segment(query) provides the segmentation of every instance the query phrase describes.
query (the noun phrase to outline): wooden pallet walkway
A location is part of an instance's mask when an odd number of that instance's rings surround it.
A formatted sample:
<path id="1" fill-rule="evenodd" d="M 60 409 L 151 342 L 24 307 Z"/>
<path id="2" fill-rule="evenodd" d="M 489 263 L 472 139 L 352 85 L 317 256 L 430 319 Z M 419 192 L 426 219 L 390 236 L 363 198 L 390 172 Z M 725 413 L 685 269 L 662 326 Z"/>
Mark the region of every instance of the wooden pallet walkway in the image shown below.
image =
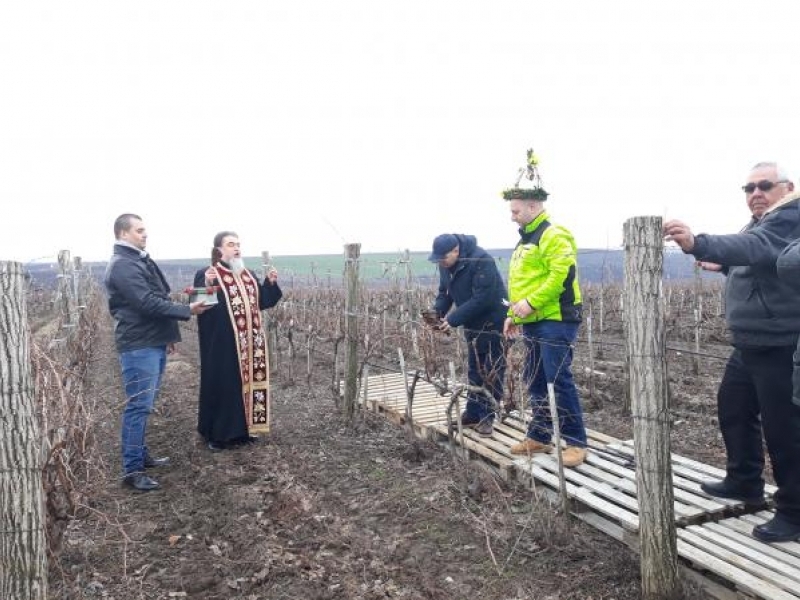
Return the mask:
<path id="1" fill-rule="evenodd" d="M 747 507 L 741 502 L 709 497 L 699 489 L 702 481 L 724 477 L 724 470 L 673 453 L 672 460 L 675 522 L 678 534 L 678 552 L 686 572 L 701 582 L 712 597 L 723 599 L 750 597 L 772 600 L 800 600 L 800 543 L 765 544 L 754 539 L 750 533 L 754 525 L 771 518 L 772 510 L 748 515 Z M 443 444 L 454 443 L 471 458 L 482 461 L 504 479 L 521 481 L 555 496 L 560 488 L 557 459 L 552 453 L 523 457 L 510 454 L 510 447 L 524 438 L 527 427 L 526 419 L 518 414 L 508 417 L 501 423 L 496 423 L 492 437 L 483 437 L 468 428 L 460 435 L 448 436 L 446 410 L 451 398 L 439 394 L 432 384 L 419 380 L 415 384 L 409 419 L 406 386 L 401 373 L 371 376 L 364 382 L 363 399 L 366 408 L 381 413 L 395 423 L 412 427 L 417 434 Z M 580 467 L 564 470 L 566 489 L 575 516 L 632 547 L 637 547 L 639 522 L 634 449 L 632 440 L 621 440 L 590 429 L 587 459 Z M 722 586 L 705 577 L 709 572 L 726 582 Z M 774 486 L 767 486 L 768 499 L 775 491 Z M 459 415 L 461 407 L 455 407 L 453 417 Z"/>

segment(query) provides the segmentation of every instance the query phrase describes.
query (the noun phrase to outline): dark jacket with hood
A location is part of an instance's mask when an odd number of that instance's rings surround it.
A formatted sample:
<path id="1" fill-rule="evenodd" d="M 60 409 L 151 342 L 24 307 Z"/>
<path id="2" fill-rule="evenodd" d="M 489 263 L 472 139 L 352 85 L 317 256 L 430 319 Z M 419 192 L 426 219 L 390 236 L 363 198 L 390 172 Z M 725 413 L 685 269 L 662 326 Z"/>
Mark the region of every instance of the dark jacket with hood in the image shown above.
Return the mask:
<path id="1" fill-rule="evenodd" d="M 181 340 L 177 320 L 190 320 L 190 306 L 172 302 L 169 296 L 170 289 L 162 272 L 146 252 L 140 251 L 133 247 L 117 243 L 105 273 L 105 284 L 110 312 L 115 321 L 115 341 L 118 352 L 125 352 L 138 349 L 163 346 Z"/>
<path id="2" fill-rule="evenodd" d="M 725 293 L 726 321 L 731 332 L 733 345 L 739 347 L 761 347 L 790 346 L 797 343 L 800 332 L 800 301 L 797 294 L 797 284 L 778 277 L 776 263 L 778 258 L 791 242 L 800 238 L 800 208 L 796 198 L 775 206 L 758 220 L 753 219 L 741 234 L 717 235 L 700 234 L 695 237 L 695 245 L 691 252 L 698 260 L 714 262 L 722 265 L 727 274 Z"/>
<path id="3" fill-rule="evenodd" d="M 787 283 L 793 286 L 800 299 L 800 237 L 789 244 L 782 252 L 778 258 L 777 263 L 777 267 L 778 275 Z M 800 200 L 800 192 L 797 192 L 787 197 L 783 200 L 787 203 Z"/>
<path id="4" fill-rule="evenodd" d="M 457 262 L 450 268 L 439 266 L 440 281 L 438 293 L 434 306 L 439 315 L 445 317 L 452 327 L 464 326 L 468 338 L 482 331 L 502 331 L 507 309 L 503 304 L 503 299 L 507 297 L 505 284 L 493 257 L 477 245 L 476 237 L 471 235 L 455 234 L 459 245 L 459 256 Z M 454 303 L 456 308 L 448 313 Z"/>

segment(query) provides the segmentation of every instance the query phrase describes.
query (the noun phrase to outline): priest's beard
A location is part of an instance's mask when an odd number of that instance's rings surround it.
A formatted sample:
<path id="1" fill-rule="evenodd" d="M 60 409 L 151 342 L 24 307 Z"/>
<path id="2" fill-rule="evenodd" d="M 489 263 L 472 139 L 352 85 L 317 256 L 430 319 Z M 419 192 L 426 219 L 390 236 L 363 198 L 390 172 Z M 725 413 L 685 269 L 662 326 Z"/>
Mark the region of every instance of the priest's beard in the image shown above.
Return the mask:
<path id="1" fill-rule="evenodd" d="M 245 270 L 245 265 L 241 257 L 235 257 L 229 260 L 229 264 L 232 271 L 238 275 Z"/>

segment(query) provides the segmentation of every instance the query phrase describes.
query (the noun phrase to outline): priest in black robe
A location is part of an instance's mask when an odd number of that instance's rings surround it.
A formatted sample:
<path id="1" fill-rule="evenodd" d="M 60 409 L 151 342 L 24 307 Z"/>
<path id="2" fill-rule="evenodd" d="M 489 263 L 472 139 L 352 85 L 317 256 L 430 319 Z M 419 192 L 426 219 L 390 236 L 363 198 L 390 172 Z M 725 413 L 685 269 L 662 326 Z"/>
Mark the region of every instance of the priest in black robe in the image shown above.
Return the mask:
<path id="1" fill-rule="evenodd" d="M 197 271 L 194 280 L 195 289 L 207 288 L 212 302 L 216 293 L 216 304 L 198 317 L 198 328 L 200 352 L 200 389 L 198 419 L 198 431 L 211 451 L 219 451 L 231 446 L 258 439 L 258 434 L 269 432 L 270 422 L 269 356 L 266 337 L 262 324 L 262 310 L 275 306 L 282 297 L 282 292 L 277 282 L 277 272 L 271 268 L 263 281 L 246 268 L 242 260 L 238 236 L 232 232 L 226 231 L 215 235 L 211 267 Z"/>

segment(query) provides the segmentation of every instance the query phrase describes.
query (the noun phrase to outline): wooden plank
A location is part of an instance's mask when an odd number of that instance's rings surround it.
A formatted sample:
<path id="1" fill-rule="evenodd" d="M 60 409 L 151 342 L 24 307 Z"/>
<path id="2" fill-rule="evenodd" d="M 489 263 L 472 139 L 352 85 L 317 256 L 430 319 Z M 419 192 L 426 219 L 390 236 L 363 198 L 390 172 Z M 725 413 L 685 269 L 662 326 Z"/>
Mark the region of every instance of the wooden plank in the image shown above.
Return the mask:
<path id="1" fill-rule="evenodd" d="M 765 522 L 765 519 L 757 517 L 753 515 L 742 515 L 738 517 L 721 520 L 719 524 L 732 529 L 738 532 L 752 537 L 752 530 L 755 525 Z M 787 557 L 782 560 L 788 560 L 793 561 L 795 558 L 800 557 L 800 542 L 786 542 L 766 544 L 762 542 L 757 542 Z"/>
<path id="2" fill-rule="evenodd" d="M 506 445 L 509 453 L 511 447 L 519 442 L 519 439 L 510 437 L 504 433 L 504 431 L 495 426 L 493 432 L 493 439 L 495 439 Z"/>
<path id="3" fill-rule="evenodd" d="M 732 504 L 737 504 L 736 501 L 726 500 L 722 502 L 715 498 L 710 498 L 701 492 L 698 484 L 684 479 L 677 475 L 673 475 L 673 491 L 675 498 L 688 505 L 697 507 L 697 516 L 703 511 L 713 514 L 720 513 Z M 587 455 L 586 463 L 627 479 L 635 484 L 635 471 L 632 467 L 622 464 L 623 460 L 614 456 L 590 451 Z"/>
<path id="4" fill-rule="evenodd" d="M 377 385 L 374 389 L 374 393 L 387 397 L 406 397 L 405 385 L 401 382 L 387 386 Z M 446 402 L 450 402 L 450 397 L 441 395 L 436 389 L 429 386 L 421 388 L 418 384 L 414 391 L 414 398 L 426 396 L 439 398 Z M 373 384 L 370 384 L 370 393 L 373 393 Z"/>
<path id="5" fill-rule="evenodd" d="M 514 439 L 516 443 L 523 440 L 525 436 L 525 431 L 520 430 L 515 427 L 512 427 L 508 420 L 507 420 L 501 423 L 495 423 L 494 427 L 496 431 L 501 432 L 510 438 Z"/>
<path id="6" fill-rule="evenodd" d="M 617 490 L 605 483 L 594 480 L 572 469 L 564 468 L 564 478 L 572 483 L 580 486 L 591 492 L 628 510 L 633 513 L 638 514 L 638 502 L 635 496 L 628 495 Z M 533 462 L 557 477 L 558 475 L 558 464 L 555 458 L 544 455 L 536 455 L 531 459 Z"/>
<path id="7" fill-rule="evenodd" d="M 509 451 L 509 446 L 494 438 L 481 436 L 471 429 L 464 429 L 464 434 L 469 438 L 479 442 L 485 445 L 493 450 L 509 459 L 510 462 L 512 456 Z"/>
<path id="8" fill-rule="evenodd" d="M 764 512 L 678 529 L 679 557 L 725 579 L 744 593 L 771 600 L 800 600 L 800 543 L 762 544 L 750 536 L 753 525 L 770 518 L 772 513 Z M 585 464 L 564 471 L 566 490 L 574 503 L 584 509 L 573 511 L 576 517 L 632 547 L 638 544 L 638 505 L 632 440 L 621 440 L 593 430 L 587 430 L 589 451 Z M 493 436 L 485 437 L 465 428 L 463 440 L 454 435 L 455 443 L 467 449 L 472 456 L 498 468 L 501 477 L 508 478 L 517 473 L 543 485 L 542 490 L 556 498 L 559 487 L 556 457 L 551 454 L 538 454 L 531 459 L 510 455 L 510 447 L 525 438 L 529 420 L 524 413 L 495 422 Z M 725 471 L 673 453 L 672 460 L 675 513 L 678 522 L 706 518 L 744 504 L 740 502 L 709 497 L 700 490 L 700 483 L 711 478 L 723 478 Z M 448 443 L 446 410 L 451 399 L 426 382 L 417 381 L 412 406 L 412 417 L 416 431 L 443 444 Z M 405 382 L 401 374 L 370 376 L 368 401 L 392 421 L 401 424 L 405 421 L 406 401 Z M 715 599 L 730 600 L 732 592 L 682 564 L 681 569 L 698 581 Z M 455 409 L 460 411 L 464 404 L 463 398 Z"/>
<path id="9" fill-rule="evenodd" d="M 527 425 L 517 419 L 509 418 L 508 417 L 501 423 L 495 423 L 495 430 L 502 432 L 515 440 L 515 443 L 525 439 L 527 431 Z M 605 445 L 605 443 L 597 442 L 587 430 L 588 441 L 590 447 L 601 447 Z"/>
<path id="10" fill-rule="evenodd" d="M 447 420 L 447 416 L 445 412 L 439 408 L 435 407 L 412 407 L 411 415 L 415 419 L 422 417 L 430 417 L 432 416 L 439 417 L 444 420 Z M 399 411 L 394 411 L 405 415 L 405 410 Z"/>
<path id="11" fill-rule="evenodd" d="M 720 533 L 709 526 L 714 524 L 692 525 L 687 530 L 710 542 L 717 548 L 723 548 L 741 557 L 748 570 L 758 567 L 764 567 L 764 571 L 759 571 L 759 575 L 766 580 L 771 581 L 780 587 L 784 581 L 790 582 L 789 589 L 797 589 L 800 593 L 800 569 L 792 566 L 767 555 L 748 541 L 741 541 Z M 769 545 L 761 543 L 766 548 Z M 769 574 L 774 573 L 777 578 Z M 757 541 L 751 538 L 750 542 Z"/>
<path id="12" fill-rule="evenodd" d="M 713 480 L 723 479 L 726 475 L 725 469 L 718 468 L 674 453 L 671 456 L 674 465 L 685 466 L 693 472 L 707 476 L 707 477 L 697 480 L 701 482 L 707 481 L 709 476 Z M 772 495 L 777 491 L 777 487 L 770 484 L 765 484 L 765 493 Z M 631 448 L 633 447 L 633 441 L 626 441 L 622 444 Z"/>
<path id="13" fill-rule="evenodd" d="M 572 511 L 571 514 L 576 518 L 588 524 L 598 530 L 623 543 L 634 551 L 639 551 L 638 537 L 636 533 L 620 526 L 618 522 L 610 520 L 595 512 L 582 512 Z M 733 589 L 711 579 L 702 573 L 691 568 L 685 564 L 679 564 L 679 569 L 682 577 L 692 581 L 697 585 L 701 587 L 708 597 L 714 600 L 742 600 L 742 596 Z M 556 491 L 548 488 L 542 488 L 548 497 L 555 502 L 559 501 L 560 497 Z"/>
<path id="14" fill-rule="evenodd" d="M 381 408 L 387 412 L 397 413 L 402 415 L 406 415 L 406 405 L 395 404 L 397 405 L 382 403 Z M 443 415 L 445 414 L 443 410 L 439 411 L 423 406 L 419 407 L 411 406 L 411 414 L 417 413 L 422 414 L 433 412 L 439 412 Z"/>
<path id="15" fill-rule="evenodd" d="M 411 415 L 415 418 L 418 416 L 440 416 L 441 418 L 446 420 L 446 412 L 440 408 L 436 407 L 420 406 L 422 407 L 412 406 L 411 409 Z M 384 406 L 384 409 L 389 412 L 393 412 L 405 416 L 406 413 L 405 406 L 391 407 Z"/>
<path id="16" fill-rule="evenodd" d="M 752 563 L 736 553 L 717 546 L 711 546 L 701 537 L 686 529 L 677 529 L 679 556 L 689 559 L 695 564 L 707 569 L 734 583 L 740 588 L 758 597 L 773 600 L 798 600 L 799 596 L 791 591 L 798 591 L 797 585 L 790 579 L 773 573 L 768 569 Z"/>
<path id="17" fill-rule="evenodd" d="M 468 437 L 464 437 L 463 440 L 457 434 L 453 436 L 458 444 L 486 458 L 504 469 L 513 469 L 514 464 L 510 459 L 488 447 L 473 440 Z M 437 425 L 436 429 L 446 437 L 447 433 L 446 427 L 439 428 Z"/>
<path id="18" fill-rule="evenodd" d="M 741 520 L 747 522 L 753 526 L 761 524 L 773 518 L 775 514 L 771 509 L 770 511 L 762 511 L 752 514 L 744 514 L 739 517 Z M 781 548 L 784 551 L 794 556 L 800 556 L 800 542 L 794 541 L 787 542 L 771 543 L 772 546 Z"/>
<path id="19" fill-rule="evenodd" d="M 673 462 L 672 466 L 673 476 L 677 476 L 681 478 L 684 483 L 683 487 L 709 498 L 713 498 L 700 490 L 700 483 L 709 479 L 704 475 L 699 473 L 691 466 Z M 715 501 L 722 505 L 730 507 L 738 507 L 742 508 L 746 506 L 744 502 L 736 500 L 718 498 L 714 498 Z M 625 445 L 612 445 L 613 450 L 619 450 L 633 458 L 633 449 Z"/>
<path id="20" fill-rule="evenodd" d="M 416 397 L 416 395 L 412 402 L 412 406 L 429 405 L 440 407 L 443 411 L 447 409 L 448 402 L 442 402 L 439 398 L 432 396 L 424 396 Z M 381 396 L 375 397 L 370 394 L 369 399 L 376 399 L 387 406 L 394 407 L 405 407 L 407 401 L 404 397 L 392 396 Z"/>
<path id="21" fill-rule="evenodd" d="M 604 444 L 622 443 L 622 440 L 592 429 L 586 429 L 588 439 L 593 439 Z"/>
<path id="22" fill-rule="evenodd" d="M 708 597 L 714 600 L 742 600 L 742 596 L 734 590 L 710 579 L 700 572 L 696 571 L 685 565 L 679 563 L 679 569 L 682 576 L 698 585 L 706 593 Z"/>
<path id="23" fill-rule="evenodd" d="M 608 484 L 635 497 L 637 488 L 635 478 L 624 477 L 610 473 L 586 462 L 582 465 L 578 466 L 575 470 Z M 707 502 L 708 507 L 698 506 L 698 503 L 702 504 L 703 499 L 673 486 L 673 491 L 676 502 L 676 511 L 680 516 L 678 520 L 689 518 L 700 517 L 707 514 L 709 507 L 713 509 L 719 506 L 712 502 Z M 682 506 L 678 511 L 677 506 Z"/>
<path id="24" fill-rule="evenodd" d="M 603 445 L 613 443 L 622 443 L 622 440 L 592 429 L 586 429 L 587 438 Z M 505 421 L 506 425 L 520 432 L 525 435 L 527 431 L 530 418 L 523 418 L 519 416 L 507 415 Z"/>
<path id="25" fill-rule="evenodd" d="M 566 490 L 570 497 L 578 500 L 585 505 L 619 523 L 623 528 L 633 531 L 638 531 L 639 520 L 638 516 L 620 507 L 597 496 L 588 490 L 576 486 L 566 481 Z M 531 463 L 530 468 L 525 470 L 526 465 L 517 465 L 519 470 L 525 475 L 541 482 L 556 490 L 560 489 L 558 477 L 550 473 L 535 463 Z"/>
<path id="26" fill-rule="evenodd" d="M 753 576 L 745 571 L 738 569 L 692 545 L 685 540 L 677 539 L 678 554 L 681 558 L 689 561 L 694 565 L 711 572 L 734 584 L 740 589 L 746 590 L 750 595 L 768 600 L 797 600 L 798 597 L 773 586 L 766 584 L 758 578 Z M 737 594 L 737 598 L 742 597 Z"/>
<path id="27" fill-rule="evenodd" d="M 578 468 L 574 469 L 564 469 L 565 478 L 590 490 L 597 494 L 638 514 L 639 510 L 639 502 L 633 484 L 634 494 L 624 493 L 631 490 L 621 490 L 601 480 L 592 478 Z M 557 475 L 558 461 L 553 457 L 545 455 L 539 455 L 532 460 L 549 471 Z M 696 516 L 698 511 L 693 508 L 679 502 L 674 502 L 673 511 L 677 518 L 683 519 Z"/>
<path id="28" fill-rule="evenodd" d="M 725 536 L 736 542 L 746 546 L 761 555 L 765 556 L 768 563 L 766 566 L 774 566 L 780 571 L 777 565 L 783 563 L 795 569 L 800 570 L 800 557 L 795 556 L 778 546 L 765 543 L 755 539 L 752 535 L 752 527 L 732 517 L 716 523 L 712 522 L 703 524 L 702 527 L 721 535 Z"/>
<path id="29" fill-rule="evenodd" d="M 604 533 L 633 549 L 638 549 L 638 532 L 622 527 L 617 519 L 611 520 L 600 514 L 595 512 L 590 512 L 583 510 L 572 510 L 570 514 L 574 517 L 594 527 Z M 560 504 L 561 497 L 558 491 L 544 486 L 540 488 L 549 501 L 555 504 Z"/>
<path id="30" fill-rule="evenodd" d="M 519 439 L 523 439 L 526 435 L 527 431 L 527 425 L 521 421 L 512 417 L 508 417 L 503 421 L 502 425 L 508 429 L 509 433 L 516 432 L 520 436 Z"/>
<path id="31" fill-rule="evenodd" d="M 374 381 L 372 377 L 369 378 L 370 383 L 369 384 L 371 388 L 374 385 L 381 389 L 388 390 L 395 390 L 400 392 L 405 395 L 405 384 L 401 374 L 401 376 L 395 379 L 388 380 Z M 441 395 L 438 389 L 434 386 L 422 380 L 418 380 L 414 388 L 415 394 L 424 391 L 429 391 Z M 409 386 L 413 381 L 413 377 L 409 377 L 408 380 Z"/>

